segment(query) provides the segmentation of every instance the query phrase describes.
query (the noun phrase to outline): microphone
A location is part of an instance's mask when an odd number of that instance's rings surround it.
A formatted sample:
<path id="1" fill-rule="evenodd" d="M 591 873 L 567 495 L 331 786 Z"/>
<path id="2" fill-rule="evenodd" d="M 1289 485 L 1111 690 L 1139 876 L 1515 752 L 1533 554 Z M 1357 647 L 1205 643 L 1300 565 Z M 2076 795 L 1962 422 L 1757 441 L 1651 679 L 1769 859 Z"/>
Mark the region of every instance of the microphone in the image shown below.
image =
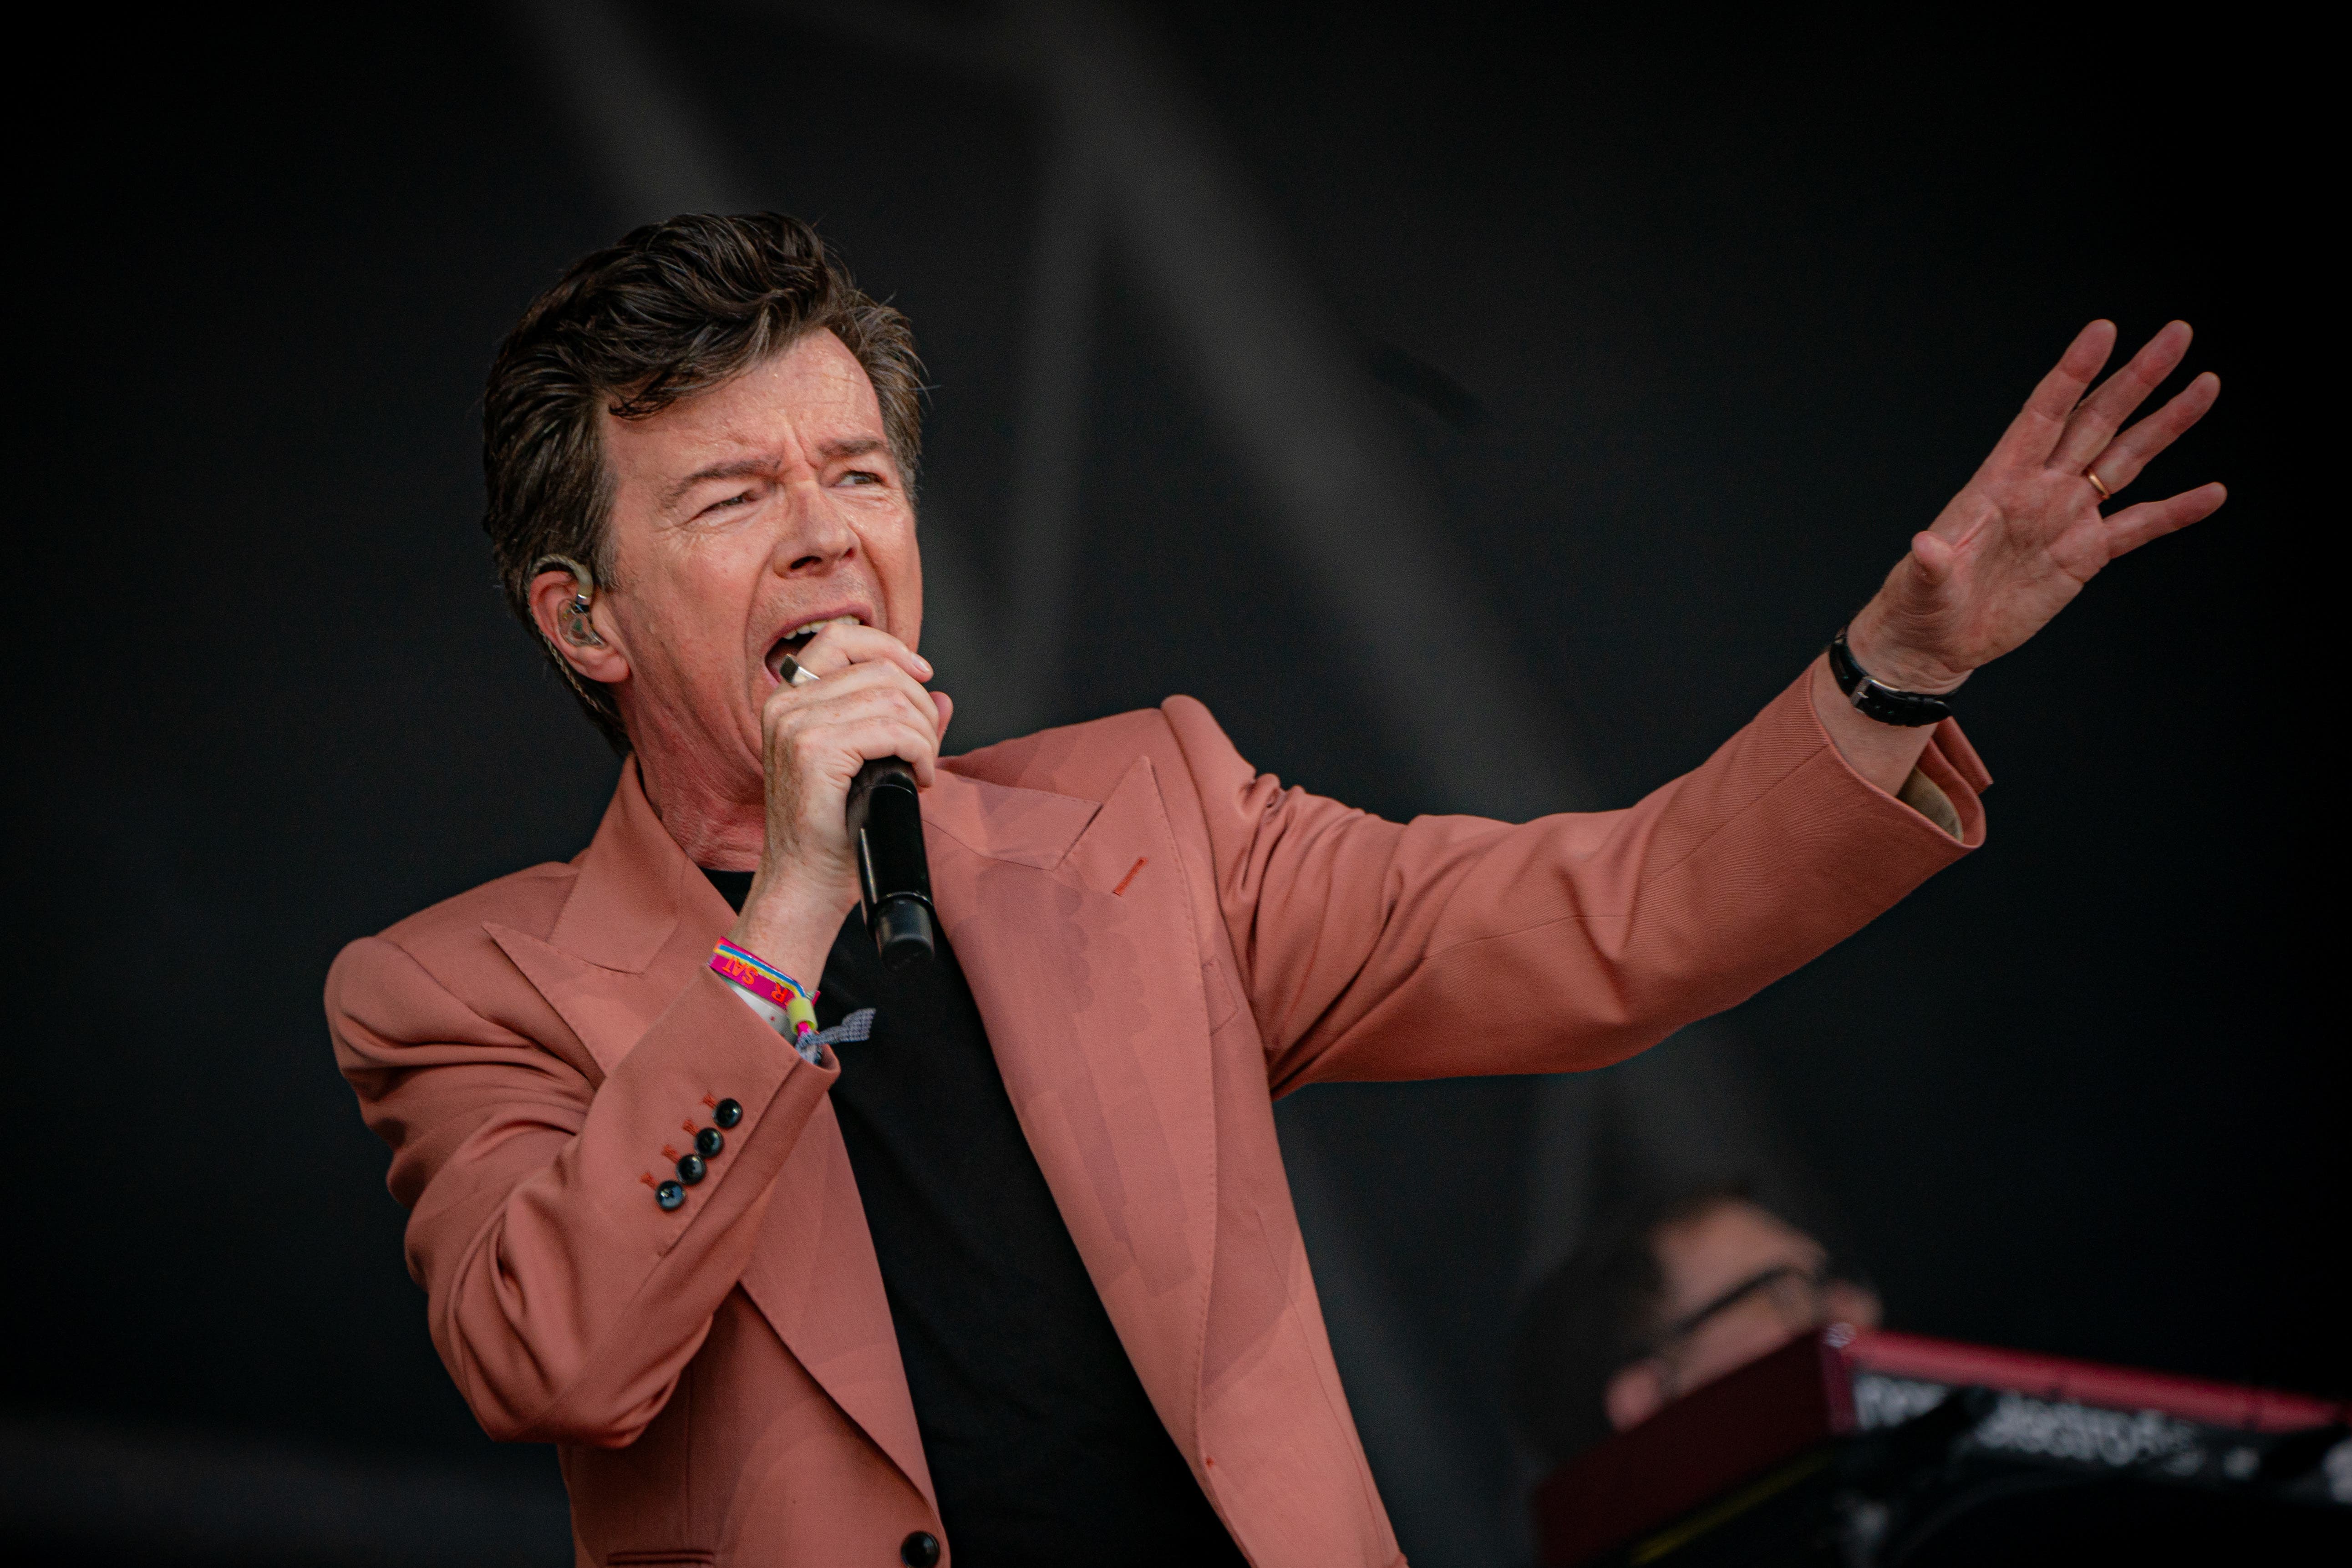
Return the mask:
<path id="1" fill-rule="evenodd" d="M 916 780 L 911 766 L 901 758 L 885 757 L 866 762 L 852 783 L 846 800 L 846 825 L 856 847 L 864 916 L 886 968 L 895 973 L 936 958 L 937 934 Z"/>

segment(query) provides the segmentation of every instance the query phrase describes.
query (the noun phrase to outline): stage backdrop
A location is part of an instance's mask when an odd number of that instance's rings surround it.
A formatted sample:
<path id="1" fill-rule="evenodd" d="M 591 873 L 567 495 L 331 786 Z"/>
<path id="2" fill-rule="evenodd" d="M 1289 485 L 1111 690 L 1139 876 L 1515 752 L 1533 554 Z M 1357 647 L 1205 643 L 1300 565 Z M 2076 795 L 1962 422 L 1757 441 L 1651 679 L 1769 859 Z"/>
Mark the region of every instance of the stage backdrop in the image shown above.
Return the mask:
<path id="1" fill-rule="evenodd" d="M 1899 1327 L 2229 1378 L 2352 1392 L 2337 1298 L 2314 1288 L 2343 1179 L 2332 1041 L 2311 1020 L 2319 746 L 2339 655 L 2316 644 L 2329 443 L 2308 437 L 2295 232 L 2264 178 L 2294 152 L 2285 90 L 2245 74 L 2226 35 L 2158 55 L 2096 35 L 1854 37 L 1825 25 L 1573 22 L 1457 5 L 1412 24 L 1351 5 L 799 13 L 719 3 L 339 15 L 331 35 L 215 17 L 80 47 L 113 65 L 44 121 L 17 228 L 15 664 L 5 1224 L 12 1279 L 0 1540 L 206 1542 L 222 1560 L 422 1561 L 511 1528 L 511 1561 L 563 1560 L 549 1458 L 482 1440 L 432 1354 L 376 1145 L 332 1068 L 317 995 L 337 947 L 444 896 L 585 842 L 616 769 L 503 610 L 478 530 L 478 389 L 499 334 L 570 258 L 677 202 L 778 205 L 814 219 L 915 323 L 931 376 L 924 507 L 941 687 L 968 698 L 961 743 L 1192 693 L 1262 768 L 1385 814 L 1617 805 L 1694 764 L 1800 670 L 1966 475 L 2074 330 L 2107 313 L 2133 342 L 2182 314 L 2227 388 L 2219 413 L 2143 481 L 2150 493 L 2222 477 L 2235 498 L 2216 521 L 2118 565 L 2032 648 L 1969 685 L 1959 710 L 1996 777 L 1989 847 L 1811 968 L 1654 1058 L 1659 1158 L 1760 1166 L 1870 1267 Z M 1315 1089 L 1282 1111 L 1302 1205 L 1367 1440 L 1415 1562 L 1505 1561 L 1524 1548 L 1500 1392 L 1509 1306 L 1538 1254 L 1572 1244 L 1591 1157 L 1538 1082 Z M 270 1484 L 310 1499 L 317 1529 L 259 1520 Z M 1349 458 L 1330 471 L 1299 450 L 1336 430 Z M 130 1502 L 142 1475 L 184 1503 Z"/>

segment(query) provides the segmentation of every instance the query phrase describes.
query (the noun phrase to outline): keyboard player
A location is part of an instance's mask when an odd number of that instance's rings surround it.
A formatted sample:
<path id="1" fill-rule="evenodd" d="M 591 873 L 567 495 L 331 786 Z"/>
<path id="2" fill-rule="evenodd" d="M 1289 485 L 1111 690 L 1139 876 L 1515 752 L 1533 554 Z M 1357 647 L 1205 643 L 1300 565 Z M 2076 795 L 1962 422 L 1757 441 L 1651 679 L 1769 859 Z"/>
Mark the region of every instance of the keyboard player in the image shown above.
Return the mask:
<path id="1" fill-rule="evenodd" d="M 1796 1336 L 1840 1321 L 1865 1330 L 1879 1325 L 1881 1302 L 1870 1286 L 1835 1263 L 1818 1240 L 1759 1204 L 1738 1184 L 1711 1184 L 1662 1194 L 1630 1206 L 1537 1288 L 1520 1319 L 1514 1352 L 1513 1415 L 1522 1436 L 1549 1466 L 1646 1419 L 1683 1394 L 1769 1353 Z"/>

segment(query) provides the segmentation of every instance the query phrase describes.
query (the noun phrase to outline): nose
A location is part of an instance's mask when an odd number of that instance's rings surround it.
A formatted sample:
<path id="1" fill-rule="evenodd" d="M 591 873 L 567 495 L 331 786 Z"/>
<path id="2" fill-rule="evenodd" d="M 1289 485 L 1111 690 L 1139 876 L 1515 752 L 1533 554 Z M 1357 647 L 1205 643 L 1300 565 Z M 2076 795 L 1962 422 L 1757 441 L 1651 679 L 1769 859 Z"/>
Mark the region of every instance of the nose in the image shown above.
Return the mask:
<path id="1" fill-rule="evenodd" d="M 789 503 L 782 510 L 786 523 L 774 546 L 771 566 L 782 577 L 822 576 L 854 558 L 859 546 L 858 537 L 820 483 L 809 476 L 787 486 Z"/>

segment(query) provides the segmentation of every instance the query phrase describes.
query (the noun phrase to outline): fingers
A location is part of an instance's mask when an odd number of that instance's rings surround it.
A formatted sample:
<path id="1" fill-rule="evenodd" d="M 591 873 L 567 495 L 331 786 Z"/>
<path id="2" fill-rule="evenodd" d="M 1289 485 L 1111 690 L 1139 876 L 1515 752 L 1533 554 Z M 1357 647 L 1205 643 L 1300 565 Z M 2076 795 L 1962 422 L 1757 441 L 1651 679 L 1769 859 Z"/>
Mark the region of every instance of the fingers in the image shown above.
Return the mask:
<path id="1" fill-rule="evenodd" d="M 796 663 L 821 679 L 860 663 L 885 661 L 894 664 L 919 682 L 929 679 L 934 673 L 932 666 L 890 633 L 862 625 L 836 623 L 824 626 L 794 658 Z"/>
<path id="2" fill-rule="evenodd" d="M 851 778 L 867 762 L 885 757 L 905 760 L 916 774 L 919 787 L 929 788 L 936 780 L 937 736 L 929 722 L 919 722 L 901 710 L 857 715 L 825 727 L 821 742 L 841 757 L 840 786 L 845 790 Z"/>
<path id="3" fill-rule="evenodd" d="M 2092 381 L 2111 353 L 2116 332 L 2114 323 L 2101 319 L 2085 326 L 2065 351 L 2057 365 L 2039 383 L 1994 449 L 1988 463 L 2003 467 L 2045 464 L 2065 431 L 2069 420 Z"/>
<path id="4" fill-rule="evenodd" d="M 2049 466 L 2079 473 L 2105 448 L 2116 430 L 2147 396 L 2169 375 L 2186 355 L 2193 334 L 2187 323 L 2175 320 L 2154 335 L 2130 361 L 2074 410 L 2062 437 L 2048 460 Z"/>
<path id="5" fill-rule="evenodd" d="M 813 679 L 803 684 L 780 682 L 770 693 L 762 714 L 772 757 L 780 742 L 794 747 L 812 742 L 849 773 L 866 760 L 896 755 L 911 763 L 920 784 L 929 787 L 950 702 L 926 690 L 920 683 L 934 673 L 932 666 L 887 631 L 843 621 L 824 626 L 793 658 Z"/>
<path id="6" fill-rule="evenodd" d="M 921 787 L 936 783 L 938 747 L 953 704 L 923 689 L 932 667 L 888 633 L 846 621 L 822 627 L 793 658 L 814 679 L 803 685 L 780 682 L 768 690 L 760 713 L 766 823 L 762 868 L 785 868 L 826 888 L 855 885 L 856 853 L 847 837 L 843 804 L 857 773 L 868 761 L 895 756 L 909 763 Z"/>
<path id="7" fill-rule="evenodd" d="M 1951 573 L 1955 553 L 1952 544 L 1931 531 L 1922 531 L 1910 541 L 1912 560 L 1922 585 L 1931 590 L 1942 586 Z"/>
<path id="8" fill-rule="evenodd" d="M 819 837 L 830 837 L 839 826 L 842 798 L 865 763 L 881 758 L 899 758 L 909 763 L 921 788 L 936 781 L 937 733 L 934 717 L 918 714 L 877 692 L 867 692 L 820 713 L 795 712 L 776 725 L 768 736 L 766 769 L 772 809 L 781 801 L 786 817 L 817 824 Z"/>
<path id="9" fill-rule="evenodd" d="M 2213 406 L 2220 391 L 2220 377 L 2209 372 L 2200 375 L 2154 414 L 2126 430 L 2087 465 L 2110 493 L 2119 491 L 2139 475 L 2147 463 L 2195 424 Z"/>
<path id="10" fill-rule="evenodd" d="M 877 659 L 842 668 L 807 686 L 779 686 L 770 695 L 763 714 L 772 769 L 779 747 L 831 757 L 828 766 L 843 782 L 865 761 L 882 756 L 899 755 L 916 768 L 919 783 L 928 784 L 944 725 L 942 706 L 896 660 Z"/>
<path id="11" fill-rule="evenodd" d="M 2198 522 L 2219 509 L 2228 498 L 2224 485 L 2212 482 L 2163 500 L 2137 504 L 2106 518 L 2110 560 L 2126 554 L 2154 539 Z"/>
<path id="12" fill-rule="evenodd" d="M 1906 616 L 1932 617 L 1950 580 L 1957 553 L 1952 542 L 1931 529 L 1914 534 L 1906 555 L 1889 574 L 1882 589 Z"/>
<path id="13" fill-rule="evenodd" d="M 940 728 L 940 710 L 927 689 L 895 661 L 874 660 L 840 668 L 811 684 L 778 687 L 769 697 L 766 711 L 773 723 L 795 715 L 805 715 L 821 721 L 834 721 L 871 711 L 900 711 L 935 739 Z"/>

